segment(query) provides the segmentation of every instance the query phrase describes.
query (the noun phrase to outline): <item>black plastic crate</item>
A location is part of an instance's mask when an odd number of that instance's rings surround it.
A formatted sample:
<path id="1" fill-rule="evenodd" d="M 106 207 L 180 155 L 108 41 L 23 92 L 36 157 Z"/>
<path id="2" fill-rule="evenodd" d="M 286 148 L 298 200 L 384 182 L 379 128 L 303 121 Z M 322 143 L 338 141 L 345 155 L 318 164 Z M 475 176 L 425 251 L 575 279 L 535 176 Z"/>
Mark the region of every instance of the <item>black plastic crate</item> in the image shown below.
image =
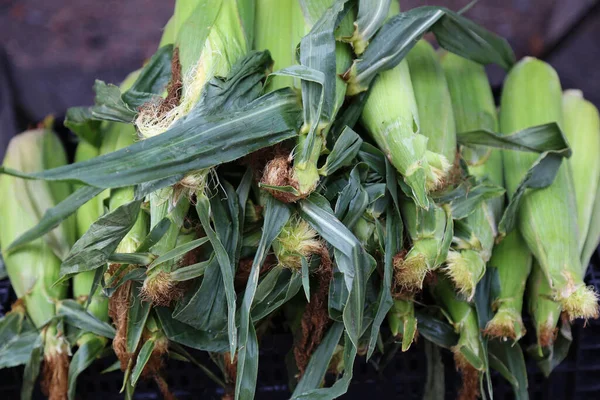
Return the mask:
<path id="1" fill-rule="evenodd" d="M 544 377 L 533 360 L 526 355 L 530 396 L 532 400 L 552 399 L 561 400 L 600 398 L 600 321 L 594 320 L 588 322 L 586 327 L 581 321 L 572 326 L 573 342 L 569 355 L 552 373 L 549 378 Z M 407 353 L 398 353 L 381 373 L 362 358 L 358 358 L 354 368 L 354 376 L 348 392 L 343 399 L 357 399 L 369 396 L 400 396 L 404 399 L 422 399 L 427 369 L 423 339 L 414 344 Z M 256 392 L 256 399 L 281 400 L 289 398 L 288 379 L 285 358 L 292 345 L 291 335 L 285 333 L 267 334 L 261 339 L 258 384 Z M 171 391 L 180 399 L 220 399 L 225 392 L 204 375 L 200 369 L 190 363 L 169 359 L 164 370 Z M 82 374 L 78 382 L 78 399 L 109 400 L 123 398 L 118 393 L 121 386 L 122 375 L 120 371 L 103 374 L 99 373 L 115 360 L 107 359 L 95 364 Z M 7 399 L 18 398 L 21 380 L 22 368 L 0 370 L 0 393 Z M 445 368 L 446 399 L 454 399 L 460 384 L 460 378 L 455 370 L 451 352 L 442 349 L 442 358 Z M 513 399 L 512 388 L 502 377 L 495 373 L 492 377 L 494 385 L 494 398 L 500 400 Z M 586 282 L 600 291 L 600 253 L 596 251 L 586 277 Z M 153 382 L 141 381 L 136 391 L 135 399 L 160 399 L 161 395 Z M 0 282 L 0 315 L 9 309 L 14 298 L 7 279 Z M 218 372 L 207 355 L 201 352 L 191 352 L 197 359 L 214 372 Z M 43 398 L 38 389 L 36 398 Z"/>

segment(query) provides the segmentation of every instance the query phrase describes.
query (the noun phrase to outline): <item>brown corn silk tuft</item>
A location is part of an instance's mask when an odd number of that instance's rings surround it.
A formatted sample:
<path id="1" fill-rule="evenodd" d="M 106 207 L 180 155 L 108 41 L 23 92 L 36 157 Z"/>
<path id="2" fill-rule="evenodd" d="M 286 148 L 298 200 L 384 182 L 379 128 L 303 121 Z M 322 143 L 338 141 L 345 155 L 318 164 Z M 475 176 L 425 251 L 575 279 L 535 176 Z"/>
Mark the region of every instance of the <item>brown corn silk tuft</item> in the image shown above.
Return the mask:
<path id="1" fill-rule="evenodd" d="M 170 279 L 170 274 L 164 271 L 160 271 L 159 273 L 149 279 L 145 280 L 140 294 L 143 301 L 151 302 L 154 306 L 162 306 L 166 307 L 170 306 L 171 302 L 178 300 L 184 295 L 184 287 L 178 283 Z"/>
<path id="2" fill-rule="evenodd" d="M 172 76 L 166 88 L 167 96 L 163 99 L 159 99 L 158 102 L 154 101 L 148 102 L 138 108 L 140 114 L 147 113 L 160 115 L 164 115 L 179 105 L 181 99 L 183 83 L 182 84 L 181 68 L 178 47 L 173 50 L 171 65 Z"/>
<path id="3" fill-rule="evenodd" d="M 474 400 L 480 397 L 479 386 L 479 376 L 480 372 L 471 365 L 457 349 L 454 353 L 454 357 L 456 366 L 461 375 L 462 384 L 457 397 L 458 400 Z"/>
<path id="4" fill-rule="evenodd" d="M 109 298 L 109 315 L 116 329 L 116 333 L 112 343 L 113 349 L 121 364 L 121 370 L 125 371 L 134 354 L 127 352 L 126 342 L 127 328 L 127 312 L 130 306 L 129 301 L 129 293 L 131 289 L 131 282 L 128 281 L 116 289 L 115 293 Z M 109 269 L 114 266 L 112 264 Z"/>
<path id="5" fill-rule="evenodd" d="M 299 191 L 299 184 L 297 180 L 294 176 L 293 161 L 291 154 L 278 154 L 266 164 L 262 176 L 261 183 L 272 186 L 290 186 Z M 282 202 L 289 203 L 295 202 L 307 196 L 299 196 L 295 194 L 262 187 L 266 190 L 274 197 Z"/>
<path id="6" fill-rule="evenodd" d="M 323 246 L 320 253 L 321 261 L 320 269 L 316 272 L 318 279 L 318 286 L 317 290 L 313 291 L 310 297 L 310 301 L 307 305 L 302 316 L 300 336 L 294 346 L 294 354 L 299 373 L 298 377 L 301 377 L 304 373 L 312 354 L 321 342 L 330 322 L 328 311 L 328 296 L 330 283 L 333 277 L 332 263 L 327 250 L 325 246 Z"/>
<path id="7" fill-rule="evenodd" d="M 43 393 L 47 396 L 49 400 L 67 400 L 68 384 L 69 358 L 68 354 L 62 352 L 60 353 L 54 353 L 51 355 L 44 357 L 43 370 L 42 372 L 43 376 L 41 384 Z"/>

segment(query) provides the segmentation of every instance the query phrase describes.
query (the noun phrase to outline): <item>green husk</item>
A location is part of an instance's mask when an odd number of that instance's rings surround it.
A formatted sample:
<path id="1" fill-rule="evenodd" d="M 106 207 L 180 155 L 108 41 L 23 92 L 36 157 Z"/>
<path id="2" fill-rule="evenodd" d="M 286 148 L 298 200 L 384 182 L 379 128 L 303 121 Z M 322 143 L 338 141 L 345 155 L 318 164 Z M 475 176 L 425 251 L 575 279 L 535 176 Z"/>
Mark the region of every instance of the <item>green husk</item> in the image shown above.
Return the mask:
<path id="1" fill-rule="evenodd" d="M 403 352 L 408 350 L 415 339 L 417 332 L 417 320 L 415 316 L 414 304 L 412 299 L 394 299 L 392 307 L 388 313 L 387 316 L 391 332 L 394 337 L 401 338 Z"/>
<path id="2" fill-rule="evenodd" d="M 454 245 L 455 250 L 449 254 L 447 272 L 460 292 L 469 298 L 473 297 L 476 285 L 485 273 L 485 265 L 491 256 L 495 238 L 497 234 L 497 224 L 500 218 L 503 206 L 503 198 L 499 197 L 480 203 L 473 213 L 468 216 L 464 222 L 470 233 L 468 237 L 456 238 Z M 482 129 L 497 131 L 496 114 L 492 92 L 484 68 L 480 65 L 451 53 L 444 53 L 441 60 L 448 83 L 458 132 L 466 132 Z M 477 147 L 472 148 L 461 146 L 461 157 L 467 162 L 470 174 L 479 179 L 488 179 L 499 186 L 503 186 L 503 177 L 500 151 Z"/>
<path id="3" fill-rule="evenodd" d="M 247 53 L 250 47 L 247 23 L 253 19 L 254 12 L 250 0 L 204 0 L 184 1 L 180 0 L 176 2 L 173 25 L 167 32 L 171 38 L 165 38 L 166 43 L 174 36 L 177 58 L 173 63 L 172 90 L 177 92 L 168 93 L 169 104 L 164 104 L 160 101 L 144 104 L 135 122 L 141 137 L 151 137 L 164 132 L 174 123 L 189 112 L 198 101 L 206 83 L 215 76 L 226 76 L 234 63 Z"/>
<path id="4" fill-rule="evenodd" d="M 447 244 L 448 231 L 452 229 L 451 221 L 448 217 L 449 210 L 434 204 L 427 210 L 420 208 L 411 201 L 403 201 L 400 206 L 403 220 L 413 246 L 404 257 L 395 259 L 394 264 L 396 282 L 404 291 L 414 292 L 422 289 L 424 279 L 427 273 L 439 267 L 447 258 L 449 242 Z"/>
<path id="5" fill-rule="evenodd" d="M 558 330 L 557 326 L 561 313 L 561 306 L 554 298 L 554 292 L 551 288 L 547 278 L 541 267 L 536 260 L 534 260 L 527 290 L 528 294 L 528 306 L 529 312 L 533 319 L 536 332 L 538 347 L 542 348 L 551 346 L 554 342 Z"/>
<path id="6" fill-rule="evenodd" d="M 319 182 L 321 173 L 318 168 L 318 162 L 321 155 L 326 153 L 326 138 L 335 116 L 344 102 L 346 90 L 346 82 L 340 76 L 350 66 L 352 55 L 349 45 L 336 40 L 335 57 L 336 61 L 335 92 L 331 114 L 326 118 L 318 115 L 319 121 L 311 121 L 312 117 L 309 108 L 313 107 L 314 98 L 303 98 L 305 107 L 304 124 L 299 134 L 294 151 L 293 168 L 288 165 L 291 158 L 278 157 L 266 166 L 263 176 L 263 183 L 268 187 L 293 186 L 293 193 L 287 193 L 274 189 L 269 190 L 280 200 L 290 202 L 306 197 L 315 190 Z M 330 0 L 278 1 L 261 0 L 257 5 L 257 19 L 254 49 L 269 49 L 275 61 L 275 70 L 281 69 L 296 65 L 298 46 L 303 36 L 308 34 L 324 13 L 337 2 Z M 303 95 L 310 97 L 310 91 L 298 79 L 287 76 L 273 76 L 266 90 L 289 86 L 302 89 Z M 352 30 L 353 11 L 346 13 L 335 33 L 336 37 L 343 36 Z M 315 129 L 313 140 L 309 140 L 312 128 Z"/>
<path id="7" fill-rule="evenodd" d="M 62 331 L 58 329 L 58 321 L 52 321 L 56 312 L 56 302 L 66 297 L 68 288 L 67 284 L 53 285 L 58 279 L 61 262 L 59 255 L 65 253 L 72 246 L 75 236 L 74 218 L 69 218 L 44 238 L 40 238 L 3 254 L 6 269 L 12 286 L 33 324 L 40 332 L 44 356 L 43 389 L 50 399 L 65 398 L 67 391 L 67 374 L 69 363 L 69 347 Z M 4 175 L 0 179 L 0 221 L 0 242 L 4 247 L 39 222 L 44 212 L 66 198 L 71 193 L 71 185 L 63 183 L 53 183 L 19 179 Z M 48 127 L 22 133 L 13 138 L 9 144 L 3 165 L 29 172 L 65 165 L 67 161 L 65 152 L 59 139 Z M 37 353 L 33 351 L 31 363 L 39 363 L 35 358 Z M 30 392 L 25 386 L 34 384 L 25 382 L 23 393 Z"/>
<path id="8" fill-rule="evenodd" d="M 514 230 L 498 244 L 494 249 L 489 265 L 497 269 L 500 286 L 500 293 L 493 303 L 495 315 L 486 325 L 485 334 L 492 337 L 509 338 L 515 341 L 519 340 L 526 332 L 521 316 L 523 305 L 523 300 L 527 279 L 531 271 L 532 257 L 519 232 Z"/>
<path id="9" fill-rule="evenodd" d="M 555 300 L 559 302 L 568 319 L 598 317 L 597 298 L 595 292 L 584 284 L 580 258 L 577 222 L 577 213 L 569 167 L 568 163 L 563 163 L 559 169 L 553 183 L 544 189 L 532 190 L 524 195 L 518 218 L 518 227 L 530 250 L 535 257 L 547 278 L 554 293 Z M 556 73 L 547 63 L 531 58 L 525 58 L 513 68 L 506 79 L 502 97 L 500 120 L 501 132 L 505 134 L 534 125 L 556 121 L 560 126 L 564 126 L 561 101 L 562 93 L 560 82 Z M 527 170 L 535 162 L 536 156 L 530 153 L 505 151 L 503 155 L 507 192 L 512 196 Z"/>
<path id="10" fill-rule="evenodd" d="M 587 237 L 586 237 L 581 255 L 582 268 L 587 268 L 588 265 L 592 256 L 597 249 L 600 242 L 600 182 L 599 182 L 595 197 L 594 204 L 592 211 L 590 223 Z"/>
<path id="11" fill-rule="evenodd" d="M 573 177 L 573 183 L 577 205 L 579 234 L 580 234 L 579 250 L 582 251 L 587 238 L 600 175 L 600 158 L 598 154 L 600 147 L 600 117 L 596 108 L 593 104 L 583 98 L 583 93 L 578 90 L 566 90 L 563 95 L 564 131 L 574 155 L 569 160 Z M 582 268 L 587 270 L 587 262 Z"/>
<path id="12" fill-rule="evenodd" d="M 273 70 L 276 71 L 297 64 L 296 57 L 296 47 L 304 35 L 309 31 L 310 27 L 306 24 L 302 11 L 299 0 L 257 0 L 256 5 L 256 10 L 254 32 L 254 42 L 253 49 L 258 50 L 269 50 L 274 61 Z M 271 91 L 285 87 L 300 89 L 300 80 L 287 76 L 271 76 L 264 91 Z"/>
<path id="13" fill-rule="evenodd" d="M 459 335 L 458 343 L 452 347 L 456 365 L 461 372 L 463 379 L 463 386 L 458 398 L 476 398 L 479 392 L 479 375 L 486 370 L 485 350 L 481 338 L 476 311 L 469 303 L 458 298 L 450 281 L 442 275 L 438 274 L 438 280 L 432 287 L 432 291 L 437 303 L 441 305 L 455 330 Z"/>

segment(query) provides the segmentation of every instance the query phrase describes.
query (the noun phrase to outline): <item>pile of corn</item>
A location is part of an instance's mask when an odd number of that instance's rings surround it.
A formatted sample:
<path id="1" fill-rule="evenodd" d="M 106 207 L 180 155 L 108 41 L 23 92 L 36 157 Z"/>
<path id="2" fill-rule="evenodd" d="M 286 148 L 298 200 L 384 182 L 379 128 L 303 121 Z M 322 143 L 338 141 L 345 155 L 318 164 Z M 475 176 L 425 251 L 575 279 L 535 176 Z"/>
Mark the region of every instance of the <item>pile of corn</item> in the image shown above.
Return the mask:
<path id="1" fill-rule="evenodd" d="M 124 397 L 132 398 L 139 379 L 154 380 L 165 398 L 174 398 L 166 382 L 164 364 L 168 357 L 191 362 L 223 389 L 224 398 L 251 399 L 256 394 L 260 339 L 273 328 L 272 317 L 279 314 L 286 323 L 275 328 L 295 336 L 289 373 L 292 399 L 337 398 L 348 390 L 356 357 L 368 357 L 381 368 L 421 336 L 431 351 L 450 348 L 463 380 L 461 399 L 492 395 L 490 369 L 498 370 L 513 386 L 516 398 L 528 398 L 523 352 L 527 349 L 547 375 L 567 355 L 571 322 L 598 317 L 598 296 L 583 280 L 588 262 L 600 239 L 600 123 L 597 109 L 576 90 L 563 90 L 556 72 L 545 62 L 528 57 L 516 63 L 507 42 L 454 12 L 433 6 L 401 12 L 392 0 L 178 0 L 155 55 L 117 87 L 96 81 L 96 105 L 69 109 L 65 123 L 80 139 L 71 165 L 49 121 L 12 139 L 0 173 L 0 243 L 7 272 L 19 300 L 0 322 L 0 368 L 25 364 L 22 397 L 30 399 L 41 370 L 42 388 L 51 399 L 75 398 L 77 376 L 94 362 L 114 362 L 109 370 L 122 370 Z M 497 109 L 483 65 L 495 62 L 508 71 Z M 215 365 L 200 365 L 189 349 L 208 352 Z M 536 333 L 534 346 L 520 345 L 527 328 Z M 428 381 L 426 393 L 436 399 L 440 385 Z M 440 50 L 421 38 L 432 31 Z M 334 385 L 325 385 L 326 375 L 336 376 Z"/>

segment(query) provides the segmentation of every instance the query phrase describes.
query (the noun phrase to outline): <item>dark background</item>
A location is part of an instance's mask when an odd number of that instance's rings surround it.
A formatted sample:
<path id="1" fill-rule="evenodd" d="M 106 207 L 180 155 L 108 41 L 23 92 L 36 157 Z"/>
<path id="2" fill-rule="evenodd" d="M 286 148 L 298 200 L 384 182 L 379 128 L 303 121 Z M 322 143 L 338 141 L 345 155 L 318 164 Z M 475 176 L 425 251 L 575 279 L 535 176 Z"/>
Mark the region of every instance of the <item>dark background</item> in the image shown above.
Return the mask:
<path id="1" fill-rule="evenodd" d="M 0 159 L 10 136 L 34 125 L 50 113 L 60 120 L 69 106 L 92 104 L 93 100 L 92 86 L 95 78 L 117 83 L 154 53 L 164 25 L 173 11 L 173 0 L 0 0 Z M 530 54 L 550 62 L 558 71 L 564 88 L 578 88 L 600 108 L 600 0 L 480 0 L 466 15 L 509 40 L 519 58 Z M 600 398 L 600 325 L 594 324 L 584 329 L 580 323 L 574 327 L 575 343 L 567 360 L 546 381 L 532 362 L 528 363 L 531 399 L 583 399 Z M 406 354 L 397 356 L 381 376 L 366 362 L 357 362 L 348 399 L 378 396 L 417 399 L 422 397 L 426 361 L 421 340 Z M 286 399 L 287 374 L 281 358 L 291 346 L 288 335 L 275 335 L 261 342 L 258 399 Z M 176 361 L 168 363 L 166 372 L 170 384 L 180 398 L 219 398 L 215 388 L 194 366 Z M 100 375 L 101 366 L 96 366 L 82 376 L 78 389 L 78 399 L 107 399 L 119 398 L 120 373 Z M 22 370 L 0 370 L 0 398 L 17 398 Z M 402 0 L 404 10 L 421 5 L 442 5 L 458 11 L 471 0 Z M 444 352 L 448 398 L 454 398 L 457 380 L 450 354 Z M 135 397 L 142 399 L 160 398 L 153 384 L 142 384 Z M 512 399 L 511 389 L 496 376 L 496 399 Z M 0 315 L 9 303 L 7 282 L 0 282 Z M 497 94 L 504 75 L 499 69 L 490 68 L 490 78 Z M 600 268 L 595 269 L 588 278 L 588 282 L 600 287 Z M 593 262 L 600 266 L 600 258 L 596 255 Z"/>

